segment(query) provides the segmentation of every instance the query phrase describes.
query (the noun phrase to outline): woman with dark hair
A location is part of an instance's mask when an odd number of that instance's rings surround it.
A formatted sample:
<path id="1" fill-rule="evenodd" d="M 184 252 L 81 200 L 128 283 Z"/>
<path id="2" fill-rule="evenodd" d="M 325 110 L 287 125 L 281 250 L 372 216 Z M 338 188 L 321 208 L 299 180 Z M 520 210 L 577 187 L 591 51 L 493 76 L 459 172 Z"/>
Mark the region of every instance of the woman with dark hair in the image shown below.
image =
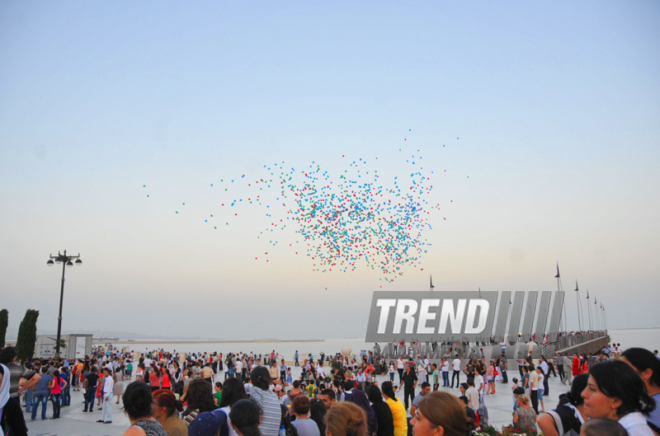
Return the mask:
<path id="1" fill-rule="evenodd" d="M 392 412 L 389 407 L 384 401 L 380 389 L 374 384 L 368 386 L 366 394 L 369 400 L 372 404 L 371 407 L 376 415 L 377 423 L 377 436 L 394 436 L 394 428 Z"/>
<path id="2" fill-rule="evenodd" d="M 162 389 L 169 390 L 173 389 L 172 388 L 172 378 L 168 369 L 167 366 L 161 364 L 160 372 L 161 374 L 161 385 Z"/>
<path id="3" fill-rule="evenodd" d="M 185 423 L 189 426 L 192 421 L 199 413 L 212 411 L 217 409 L 213 396 L 211 392 L 211 387 L 207 381 L 203 379 L 195 379 L 190 382 L 187 392 L 187 407 L 182 416 Z"/>
<path id="4" fill-rule="evenodd" d="M 153 399 L 152 409 L 153 415 L 161 424 L 165 430 L 168 436 L 188 436 L 188 429 L 183 421 L 177 415 L 176 411 L 183 412 L 183 404 L 176 400 L 175 394 L 168 390 L 156 390 L 152 395 Z"/>
<path id="5" fill-rule="evenodd" d="M 243 399 L 236 402 L 233 406 L 229 415 L 232 429 L 240 436 L 262 436 L 259 425 L 262 411 L 257 403 L 248 399 Z"/>
<path id="6" fill-rule="evenodd" d="M 231 407 L 237 402 L 243 399 L 247 399 L 248 397 L 245 391 L 243 383 L 238 379 L 233 377 L 225 380 L 223 384 L 223 394 L 219 406 L 221 410 L 223 410 L 228 417 L 228 430 L 229 436 L 237 436 L 231 424 L 231 419 L 230 415 Z"/>
<path id="7" fill-rule="evenodd" d="M 584 406 L 584 400 L 581 394 L 587 386 L 589 374 L 583 374 L 575 377 L 572 383 L 570 392 L 560 395 L 559 400 L 559 406 L 554 410 L 540 416 L 537 420 L 538 427 L 543 434 L 547 436 L 576 436 L 580 434 L 582 424 L 584 424 L 586 417 Z"/>
<path id="8" fill-rule="evenodd" d="M 654 436 L 653 432 L 647 424 L 645 416 L 649 414 L 655 407 L 655 401 L 647 393 L 645 384 L 632 367 L 624 362 L 618 360 L 599 363 L 590 368 L 587 388 L 582 393 L 586 415 L 590 418 L 608 418 L 619 422 L 628 432 L 629 436 Z"/>
<path id="9" fill-rule="evenodd" d="M 317 398 L 313 398 L 310 402 L 310 419 L 316 423 L 319 429 L 321 436 L 324 436 L 326 428 L 324 420 L 328 409 L 323 401 Z"/>
<path id="10" fill-rule="evenodd" d="M 144 382 L 145 371 L 145 367 L 144 363 L 140 362 L 137 367 L 136 374 L 136 381 Z"/>
<path id="11" fill-rule="evenodd" d="M 192 374 L 192 370 L 190 369 L 186 369 L 184 370 L 183 381 L 183 396 L 181 397 L 181 401 L 185 401 L 186 399 L 189 384 L 193 381 Z"/>
<path id="12" fill-rule="evenodd" d="M 249 393 L 251 399 L 255 400 L 261 408 L 263 413 L 263 417 L 259 426 L 259 429 L 264 436 L 278 436 L 279 432 L 282 413 L 279 401 L 275 393 L 269 390 L 271 379 L 269 371 L 266 367 L 261 366 L 253 369 L 250 374 L 250 378 L 253 386 Z"/>
<path id="13" fill-rule="evenodd" d="M 656 434 L 660 436 L 660 361 L 651 351 L 641 348 L 629 348 L 622 353 L 621 358 L 622 361 L 632 366 L 645 383 L 649 395 L 655 400 L 656 404 L 655 409 L 649 415 L 647 419 L 647 423 Z"/>
<path id="14" fill-rule="evenodd" d="M 183 373 L 178 362 L 174 361 L 173 364 L 174 370 L 174 374 L 171 375 L 173 385 L 173 389 L 175 394 L 183 395 Z"/>
<path id="15" fill-rule="evenodd" d="M 124 378 L 119 370 L 113 374 L 114 385 L 113 386 L 113 395 L 117 397 L 116 405 L 120 403 L 121 396 L 123 395 L 125 389 L 123 382 Z M 123 363 L 120 367 L 120 369 L 123 369 Z"/>
<path id="16" fill-rule="evenodd" d="M 386 403 L 389 407 L 393 416 L 394 434 L 396 436 L 407 436 L 408 432 L 408 428 L 407 413 L 405 407 L 401 401 L 397 399 L 391 382 L 386 381 L 381 386 L 382 393 L 386 400 Z"/>
<path id="17" fill-rule="evenodd" d="M 50 391 L 51 400 L 53 404 L 53 419 L 59 419 L 60 417 L 61 404 L 62 390 L 66 386 L 67 382 L 60 376 L 60 372 L 56 370 L 53 375 L 53 378 L 48 387 Z"/>
<path id="18" fill-rule="evenodd" d="M 131 426 L 123 434 L 123 436 L 168 436 L 160 423 L 152 416 L 152 404 L 153 400 L 150 386 L 144 383 L 136 381 L 128 385 L 124 393 L 124 412 L 128 415 Z"/>
<path id="19" fill-rule="evenodd" d="M 371 406 L 369 401 L 365 393 L 357 388 L 352 391 L 351 401 L 355 404 L 362 408 L 365 412 L 367 416 L 368 428 L 368 435 L 375 435 L 377 430 L 378 424 L 377 418 L 375 413 Z"/>
<path id="20" fill-rule="evenodd" d="M 431 436 L 439 434 L 445 436 L 465 436 L 471 434 L 472 423 L 467 416 L 464 404 L 457 398 L 451 394 L 445 392 L 437 391 L 424 396 L 419 400 L 415 415 L 411 421 L 415 436 Z M 438 432 L 439 427 L 442 431 Z"/>
<path id="21" fill-rule="evenodd" d="M 152 364 L 151 369 L 149 375 L 149 381 L 152 391 L 153 392 L 160 389 L 161 383 L 161 374 L 156 364 Z"/>

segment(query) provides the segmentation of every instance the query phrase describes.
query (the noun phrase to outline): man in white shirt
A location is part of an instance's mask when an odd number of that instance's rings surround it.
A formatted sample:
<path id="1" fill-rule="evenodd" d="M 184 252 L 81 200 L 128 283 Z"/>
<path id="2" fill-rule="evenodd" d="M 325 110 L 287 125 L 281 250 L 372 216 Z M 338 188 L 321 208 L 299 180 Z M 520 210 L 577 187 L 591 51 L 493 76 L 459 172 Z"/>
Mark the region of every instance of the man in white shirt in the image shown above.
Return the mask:
<path id="1" fill-rule="evenodd" d="M 449 360 L 447 359 L 442 359 L 442 362 L 441 371 L 443 383 L 443 387 L 449 387 Z"/>
<path id="2" fill-rule="evenodd" d="M 543 380 L 540 385 L 543 386 L 543 391 L 542 395 L 549 395 L 548 379 L 549 367 L 547 361 L 544 356 L 541 356 L 540 359 L 541 361 L 540 366 L 542 370 Z"/>
<path id="3" fill-rule="evenodd" d="M 538 416 L 538 400 L 539 378 L 539 374 L 534 366 L 530 364 L 528 368 L 529 370 L 530 397 L 532 402 L 532 406 L 534 410 Z"/>
<path id="4" fill-rule="evenodd" d="M 454 378 L 455 380 L 456 378 L 457 382 L 456 388 L 460 388 L 460 378 L 461 364 L 461 360 L 456 357 L 452 362 L 453 371 L 451 388 L 455 387 L 454 386 Z"/>
<path id="5" fill-rule="evenodd" d="M 316 370 L 317 374 L 317 378 L 319 381 L 320 382 L 324 382 L 325 380 L 325 374 L 322 366 L 319 364 Z"/>
<path id="6" fill-rule="evenodd" d="M 108 423 L 112 423 L 112 413 L 111 408 L 113 393 L 114 382 L 112 377 L 112 373 L 111 369 L 106 367 L 104 370 L 104 383 L 102 392 L 103 398 L 103 415 L 102 419 L 96 422 Z"/>
<path id="7" fill-rule="evenodd" d="M 474 378 L 474 386 L 477 391 L 478 391 L 481 401 L 483 401 L 484 395 L 484 388 L 485 384 L 484 379 L 481 373 L 477 372 Z"/>
<path id="8" fill-rule="evenodd" d="M 234 367 L 235 377 L 239 379 L 240 380 L 242 380 L 242 372 L 243 364 L 241 360 L 237 358 L 234 364 L 236 366 Z"/>
<path id="9" fill-rule="evenodd" d="M 468 387 L 465 394 L 468 400 L 468 406 L 476 413 L 479 408 L 480 402 L 480 396 L 477 390 L 474 385 L 475 383 L 473 377 L 468 377 L 467 381 Z"/>

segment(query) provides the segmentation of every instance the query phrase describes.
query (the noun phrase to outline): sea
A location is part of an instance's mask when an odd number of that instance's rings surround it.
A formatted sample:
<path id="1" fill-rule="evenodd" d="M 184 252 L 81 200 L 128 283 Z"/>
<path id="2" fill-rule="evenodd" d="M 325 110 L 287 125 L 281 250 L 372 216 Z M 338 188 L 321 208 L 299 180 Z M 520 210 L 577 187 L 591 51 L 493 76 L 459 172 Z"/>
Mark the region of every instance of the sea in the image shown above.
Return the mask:
<path id="1" fill-rule="evenodd" d="M 139 352 L 150 351 L 162 348 L 167 351 L 193 353 L 216 352 L 225 354 L 229 352 L 235 353 L 242 352 L 246 353 L 265 354 L 274 351 L 287 360 L 293 360 L 296 351 L 302 356 L 312 354 L 317 356 L 322 352 L 327 355 L 333 355 L 347 348 L 350 354 L 360 355 L 361 351 L 373 350 L 374 343 L 368 343 L 362 338 L 337 338 L 332 339 L 301 341 L 271 340 L 249 341 L 244 342 L 208 341 L 157 340 L 151 341 L 129 341 L 119 340 L 111 343 L 120 349 L 126 346 L 128 350 Z M 612 343 L 620 343 L 622 348 L 641 347 L 651 350 L 660 350 L 660 328 L 651 328 L 647 329 L 625 329 L 609 331 Z"/>

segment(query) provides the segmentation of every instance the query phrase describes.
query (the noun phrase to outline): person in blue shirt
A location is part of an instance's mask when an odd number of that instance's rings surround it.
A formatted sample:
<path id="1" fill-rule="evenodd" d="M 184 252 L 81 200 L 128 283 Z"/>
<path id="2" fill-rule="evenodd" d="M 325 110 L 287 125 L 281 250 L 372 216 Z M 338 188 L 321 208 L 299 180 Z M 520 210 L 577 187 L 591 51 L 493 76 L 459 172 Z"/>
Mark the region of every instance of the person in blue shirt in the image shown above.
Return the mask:
<path id="1" fill-rule="evenodd" d="M 41 417 L 42 421 L 46 419 L 46 415 L 49 393 L 50 395 L 50 391 L 48 387 L 52 380 L 52 377 L 47 374 L 48 370 L 48 366 L 43 366 L 41 370 L 41 378 L 37 383 L 35 387 L 35 393 L 33 399 L 33 404 L 31 418 L 34 421 L 36 418 L 37 410 L 40 403 L 42 406 Z"/>
<path id="2" fill-rule="evenodd" d="M 61 369 L 60 376 L 66 383 L 65 387 L 62 390 L 62 406 L 70 406 L 71 399 L 70 392 L 70 376 L 67 365 Z"/>

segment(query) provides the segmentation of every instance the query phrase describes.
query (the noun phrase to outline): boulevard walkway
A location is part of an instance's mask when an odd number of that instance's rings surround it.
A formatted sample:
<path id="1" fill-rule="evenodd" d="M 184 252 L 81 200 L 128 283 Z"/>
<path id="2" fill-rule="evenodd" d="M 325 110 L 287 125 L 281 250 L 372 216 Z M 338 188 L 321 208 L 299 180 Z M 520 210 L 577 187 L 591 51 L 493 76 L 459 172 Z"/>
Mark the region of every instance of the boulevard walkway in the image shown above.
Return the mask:
<path id="1" fill-rule="evenodd" d="M 115 405 L 116 398 L 113 399 L 112 410 L 113 424 L 103 424 L 95 422 L 103 417 L 101 409 L 95 408 L 95 412 L 89 413 L 83 412 L 83 397 L 82 392 L 71 392 L 71 406 L 61 408 L 61 418 L 57 420 L 48 419 L 41 421 L 40 416 L 40 409 L 36 421 L 30 421 L 30 415 L 25 415 L 30 436 L 121 436 L 130 425 L 128 418 L 120 408 L 123 404 Z M 512 383 L 502 384 L 498 382 L 496 386 L 497 391 L 496 395 L 485 396 L 485 403 L 489 413 L 489 423 L 501 431 L 501 426 L 510 424 L 513 404 L 511 389 Z M 568 387 L 560 383 L 559 378 L 550 377 L 549 383 L 550 395 L 545 398 L 546 410 L 551 410 L 555 408 L 560 394 L 567 391 Z M 458 396 L 461 392 L 455 388 L 439 388 Z M 224 373 L 220 372 L 216 376 L 216 380 L 220 381 L 224 380 Z M 300 368 L 292 368 L 294 377 L 299 376 Z M 381 383 L 389 379 L 385 376 L 378 376 L 377 381 Z M 52 403 L 49 402 L 47 416 L 52 416 Z M 509 371 L 509 381 L 514 376 L 518 378 L 518 373 Z M 398 394 L 399 398 L 403 399 L 403 391 Z M 465 382 L 465 375 L 462 373 L 461 381 Z M 395 379 L 395 384 L 398 379 L 398 373 Z"/>

